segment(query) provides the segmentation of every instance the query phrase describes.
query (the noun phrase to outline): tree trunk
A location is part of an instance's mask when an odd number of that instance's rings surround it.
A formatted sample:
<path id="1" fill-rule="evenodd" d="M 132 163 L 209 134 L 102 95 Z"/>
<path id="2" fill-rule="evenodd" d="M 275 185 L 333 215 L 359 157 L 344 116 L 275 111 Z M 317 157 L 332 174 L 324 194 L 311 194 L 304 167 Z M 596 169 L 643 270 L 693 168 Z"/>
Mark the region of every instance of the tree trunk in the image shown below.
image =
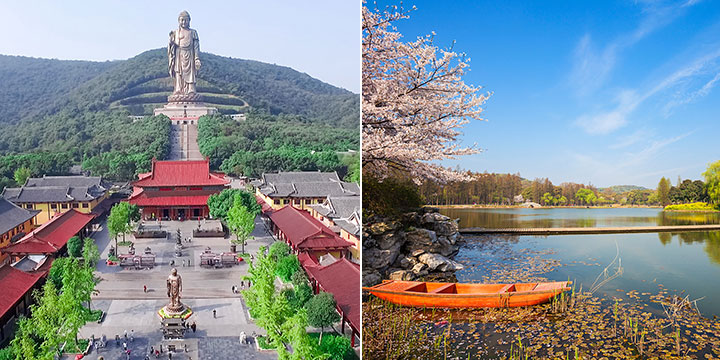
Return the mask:
<path id="1" fill-rule="evenodd" d="M 320 346 L 322 341 L 323 332 L 324 330 L 324 326 L 321 326 L 321 332 L 319 338 L 318 346 Z"/>

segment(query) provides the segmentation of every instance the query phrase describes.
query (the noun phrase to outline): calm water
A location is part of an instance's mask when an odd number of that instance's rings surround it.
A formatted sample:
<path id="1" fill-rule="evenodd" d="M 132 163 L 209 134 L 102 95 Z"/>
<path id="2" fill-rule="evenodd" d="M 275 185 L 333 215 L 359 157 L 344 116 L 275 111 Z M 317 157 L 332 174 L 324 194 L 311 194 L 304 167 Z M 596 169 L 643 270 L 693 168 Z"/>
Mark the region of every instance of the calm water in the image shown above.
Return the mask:
<path id="1" fill-rule="evenodd" d="M 712 224 L 720 223 L 720 213 L 663 212 L 659 209 L 645 208 L 578 208 L 514 209 L 441 209 L 442 213 L 453 218 L 460 218 L 460 228 L 475 227 L 502 228 L 599 227 L 642 226 L 667 225 L 689 225 Z"/>
<path id="2" fill-rule="evenodd" d="M 624 275 L 610 281 L 595 293 L 601 297 L 620 296 L 631 290 L 656 294 L 663 287 L 684 296 L 689 295 L 691 299 L 705 298 L 697 303 L 704 316 L 720 315 L 720 232 L 686 232 L 675 233 L 529 236 L 466 236 L 467 242 L 455 259 L 468 266 L 456 274 L 459 282 L 482 282 L 491 270 L 491 263 L 501 261 L 511 262 L 527 258 L 529 253 L 534 254 L 541 253 L 544 258 L 558 261 L 552 271 L 536 275 L 552 280 L 573 280 L 585 289 L 589 288 L 603 268 L 612 262 L 619 250 Z M 461 227 L 518 227 L 633 226 L 694 224 L 720 223 L 720 218 L 717 213 L 664 213 L 658 209 L 637 209 L 441 209 L 443 213 L 454 218 L 460 218 Z M 652 308 L 658 305 L 648 304 Z"/>

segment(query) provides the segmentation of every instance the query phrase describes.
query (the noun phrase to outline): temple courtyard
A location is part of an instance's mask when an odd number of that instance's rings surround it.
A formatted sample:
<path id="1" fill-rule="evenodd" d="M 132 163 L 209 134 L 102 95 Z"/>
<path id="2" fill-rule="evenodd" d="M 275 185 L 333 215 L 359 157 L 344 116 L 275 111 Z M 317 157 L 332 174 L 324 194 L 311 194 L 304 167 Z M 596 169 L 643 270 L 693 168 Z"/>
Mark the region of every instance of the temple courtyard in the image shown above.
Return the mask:
<path id="1" fill-rule="evenodd" d="M 156 349 L 162 344 L 164 353 L 159 357 L 168 359 L 167 345 L 175 345 L 177 351 L 173 353 L 172 359 L 274 359 L 278 356 L 273 352 L 257 352 L 253 342 L 247 345 L 240 342 L 240 335 L 264 334 L 264 330 L 256 326 L 251 320 L 241 295 L 232 293 L 232 286 L 241 286 L 242 276 L 247 274 L 248 264 L 244 261 L 230 267 L 215 268 L 200 265 L 200 255 L 208 246 L 216 253 L 230 251 L 229 239 L 217 237 L 203 238 L 193 238 L 191 242 L 183 241 L 182 257 L 176 257 L 175 250 L 177 229 L 181 230 L 181 238 L 191 237 L 193 229 L 198 227 L 198 221 L 165 221 L 159 224 L 152 222 L 148 227 L 161 228 L 171 234 L 170 239 L 136 239 L 131 235 L 126 235 L 126 239 L 132 241 L 138 255 L 148 246 L 156 256 L 156 265 L 152 268 L 136 269 L 132 267 L 108 266 L 105 261 L 108 257 L 109 250 L 116 242 L 108 236 L 105 219 L 101 219 L 99 228 L 92 234 L 101 252 L 101 261 L 98 265 L 96 274 L 100 279 L 93 297 L 92 308 L 104 310 L 105 316 L 101 323 L 89 323 L 80 330 L 80 337 L 107 337 L 107 346 L 98 350 L 93 349 L 87 359 L 128 359 L 123 347 L 126 331 L 128 335 L 127 346 L 131 350 L 130 359 L 144 359 L 152 347 Z M 197 324 L 196 333 L 189 329 L 183 340 L 163 340 L 158 310 L 168 303 L 166 280 L 172 268 L 176 268 L 183 281 L 181 301 L 194 311 L 188 322 Z M 261 246 L 268 246 L 274 241 L 261 216 L 257 216 L 254 237 L 245 247 L 245 252 L 255 254 Z M 128 253 L 128 246 L 119 246 L 119 254 Z M 116 344 L 115 336 L 120 336 L 120 341 Z M 213 224 L 200 224 L 207 227 Z M 242 252 L 239 245 L 237 251 Z"/>

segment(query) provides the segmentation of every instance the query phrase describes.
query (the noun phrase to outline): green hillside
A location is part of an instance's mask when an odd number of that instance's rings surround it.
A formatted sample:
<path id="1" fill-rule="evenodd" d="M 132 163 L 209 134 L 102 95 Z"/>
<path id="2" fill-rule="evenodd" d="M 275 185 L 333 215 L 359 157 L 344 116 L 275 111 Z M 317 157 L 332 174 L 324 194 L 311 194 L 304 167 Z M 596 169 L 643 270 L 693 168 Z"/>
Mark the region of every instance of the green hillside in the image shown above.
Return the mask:
<path id="1" fill-rule="evenodd" d="M 607 188 L 602 188 L 598 190 L 602 190 L 609 189 L 616 193 L 622 193 L 635 190 L 649 190 L 646 188 L 641 186 L 631 185 L 614 185 L 616 186 L 611 186 Z"/>
<path id="2" fill-rule="evenodd" d="M 4 85 L 0 91 L 0 124 L 14 124 L 25 121 L 42 121 L 42 116 L 51 115 L 69 108 L 84 111 L 124 110 L 133 115 L 147 115 L 152 113 L 152 109 L 165 103 L 172 89 L 171 80 L 167 74 L 166 49 L 157 49 L 144 52 L 128 60 L 108 62 L 66 61 L 0 55 L 0 73 Z M 237 59 L 202 53 L 203 66 L 199 74 L 198 91 L 205 96 L 205 102 L 216 107 L 223 113 L 245 112 L 252 108 L 266 111 L 271 114 L 290 114 L 302 116 L 307 122 L 354 128 L 359 127 L 359 95 L 327 84 L 290 68 L 249 60 Z"/>

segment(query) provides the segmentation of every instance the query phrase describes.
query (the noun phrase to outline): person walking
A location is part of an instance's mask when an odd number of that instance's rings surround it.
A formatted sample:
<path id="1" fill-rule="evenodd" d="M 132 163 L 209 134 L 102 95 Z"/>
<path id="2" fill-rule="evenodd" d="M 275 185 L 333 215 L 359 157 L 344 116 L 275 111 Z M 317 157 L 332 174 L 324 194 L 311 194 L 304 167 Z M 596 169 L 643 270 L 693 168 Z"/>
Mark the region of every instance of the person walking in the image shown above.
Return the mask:
<path id="1" fill-rule="evenodd" d="M 147 285 L 143 285 L 143 289 L 144 293 L 147 293 Z"/>
<path id="2" fill-rule="evenodd" d="M 133 342 L 134 340 L 134 329 L 131 329 L 130 340 L 130 342 Z"/>
<path id="3" fill-rule="evenodd" d="M 216 309 L 213 309 L 213 318 L 216 318 Z"/>
<path id="4" fill-rule="evenodd" d="M 244 280 L 241 280 L 241 288 L 245 289 L 243 288 L 245 288 Z"/>
<path id="5" fill-rule="evenodd" d="M 194 322 L 191 324 L 191 328 L 194 334 L 196 331 L 196 323 Z"/>

